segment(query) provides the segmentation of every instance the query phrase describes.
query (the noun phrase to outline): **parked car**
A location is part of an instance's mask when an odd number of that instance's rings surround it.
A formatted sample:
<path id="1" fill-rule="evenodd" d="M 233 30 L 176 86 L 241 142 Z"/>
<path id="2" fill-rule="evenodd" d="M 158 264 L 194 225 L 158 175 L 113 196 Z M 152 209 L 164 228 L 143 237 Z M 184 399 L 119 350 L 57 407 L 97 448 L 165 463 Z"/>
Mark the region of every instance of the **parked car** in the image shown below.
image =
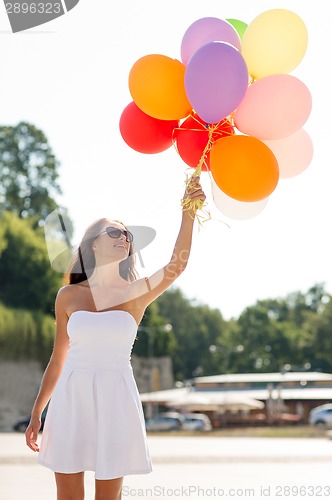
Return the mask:
<path id="1" fill-rule="evenodd" d="M 17 432 L 25 432 L 29 424 L 30 420 L 30 415 L 29 417 L 25 417 L 17 421 L 13 426 L 13 430 Z M 46 407 L 43 412 L 41 416 L 41 426 L 40 431 L 44 430 L 43 429 L 48 407 Z"/>
<path id="2" fill-rule="evenodd" d="M 309 424 L 314 425 L 332 425 L 332 404 L 325 404 L 314 408 L 310 411 L 309 416 Z"/>
<path id="3" fill-rule="evenodd" d="M 182 429 L 187 430 L 209 431 L 212 430 L 212 425 L 211 421 L 208 416 L 204 414 L 195 413 L 191 413 L 189 414 L 185 414 L 184 417 L 184 421 L 182 425 Z"/>
<path id="4" fill-rule="evenodd" d="M 165 412 L 147 420 L 146 425 L 146 431 L 157 431 L 188 430 L 192 430 L 205 431 L 212 430 L 212 425 L 210 420 L 207 415 L 203 414 L 193 413 L 186 414 L 182 414 L 178 412 Z"/>
<path id="5" fill-rule="evenodd" d="M 184 421 L 184 416 L 177 412 L 165 412 L 155 416 L 151 418 L 146 421 L 146 431 L 164 431 L 177 430 L 181 429 Z"/>

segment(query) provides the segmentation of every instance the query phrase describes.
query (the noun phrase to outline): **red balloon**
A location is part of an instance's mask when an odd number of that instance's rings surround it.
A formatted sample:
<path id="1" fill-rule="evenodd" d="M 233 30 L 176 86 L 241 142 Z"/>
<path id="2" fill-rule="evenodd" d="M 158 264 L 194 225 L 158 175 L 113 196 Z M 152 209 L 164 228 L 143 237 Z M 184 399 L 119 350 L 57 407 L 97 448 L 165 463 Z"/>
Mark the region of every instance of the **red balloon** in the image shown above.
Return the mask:
<path id="1" fill-rule="evenodd" d="M 198 165 L 208 141 L 209 133 L 208 128 L 208 124 L 201 119 L 197 114 L 193 114 L 186 119 L 181 125 L 180 127 L 175 130 L 174 135 L 178 152 L 184 162 L 188 164 L 191 167 L 196 168 Z M 231 123 L 227 119 L 223 119 L 212 134 L 213 141 L 234 134 L 234 129 Z M 208 170 L 210 165 L 210 152 L 208 152 L 205 158 L 205 162 L 202 166 L 202 171 Z"/>
<path id="2" fill-rule="evenodd" d="M 145 113 L 132 101 L 124 110 L 120 118 L 119 126 L 122 137 L 127 144 L 133 149 L 141 153 L 152 154 L 161 152 L 169 148 L 173 143 L 173 132 L 175 127 L 178 127 L 180 121 L 174 120 L 162 120 L 151 117 Z"/>

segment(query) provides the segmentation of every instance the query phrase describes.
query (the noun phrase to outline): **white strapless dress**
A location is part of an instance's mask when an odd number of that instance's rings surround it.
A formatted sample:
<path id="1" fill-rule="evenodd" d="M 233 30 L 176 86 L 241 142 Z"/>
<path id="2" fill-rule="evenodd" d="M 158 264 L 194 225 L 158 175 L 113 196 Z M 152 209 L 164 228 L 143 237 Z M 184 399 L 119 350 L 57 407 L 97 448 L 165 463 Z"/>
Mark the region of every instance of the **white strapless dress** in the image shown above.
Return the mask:
<path id="1" fill-rule="evenodd" d="M 55 472 L 72 473 L 89 470 L 95 472 L 95 478 L 103 480 L 121 477 L 132 474 L 150 473 L 152 469 L 146 436 L 144 417 L 141 403 L 130 361 L 131 352 L 137 331 L 137 323 L 130 313 L 120 310 L 111 310 L 95 312 L 81 310 L 73 313 L 69 319 L 67 329 L 70 340 L 68 354 L 61 374 L 51 398 L 41 438 L 40 449 L 37 462 Z"/>

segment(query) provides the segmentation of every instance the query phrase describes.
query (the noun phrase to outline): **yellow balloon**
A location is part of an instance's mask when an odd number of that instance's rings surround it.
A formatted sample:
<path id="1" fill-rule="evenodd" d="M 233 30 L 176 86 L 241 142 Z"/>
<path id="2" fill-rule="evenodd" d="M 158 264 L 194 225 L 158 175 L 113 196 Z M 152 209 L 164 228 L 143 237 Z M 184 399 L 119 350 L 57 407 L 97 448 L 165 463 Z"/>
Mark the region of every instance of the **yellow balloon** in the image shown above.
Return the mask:
<path id="1" fill-rule="evenodd" d="M 288 74 L 300 63 L 304 56 L 307 49 L 308 39 L 308 35 L 306 27 L 303 21 L 298 15 L 291 11 L 284 9 L 272 9 L 257 16 L 248 26 L 244 34 L 242 41 L 242 54 L 247 64 L 249 73 L 255 80 L 271 74 L 283 73 Z"/>

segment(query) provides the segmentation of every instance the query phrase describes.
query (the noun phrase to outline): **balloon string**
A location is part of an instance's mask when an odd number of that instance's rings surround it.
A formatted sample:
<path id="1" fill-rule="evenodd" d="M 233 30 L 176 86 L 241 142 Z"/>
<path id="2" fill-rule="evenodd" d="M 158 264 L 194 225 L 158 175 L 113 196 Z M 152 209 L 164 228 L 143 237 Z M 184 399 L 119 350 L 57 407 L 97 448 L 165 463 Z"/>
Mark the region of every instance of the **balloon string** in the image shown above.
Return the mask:
<path id="1" fill-rule="evenodd" d="M 233 121 L 232 114 L 217 123 L 213 125 L 214 130 L 213 135 L 214 133 L 214 140 L 227 136 L 233 135 L 233 126 L 232 119 Z M 174 127 L 172 134 L 172 139 L 173 145 L 177 153 L 180 154 L 177 145 L 177 140 L 175 136 L 175 131 L 186 132 L 186 131 L 193 132 L 201 132 L 206 134 L 208 128 L 209 132 L 211 125 L 203 126 L 202 122 L 197 119 L 194 115 L 190 115 L 193 120 L 198 124 L 199 128 L 182 128 L 182 126 Z M 229 124 L 229 130 L 220 130 L 220 127 L 225 124 Z M 204 161 L 204 162 L 206 166 L 206 161 Z"/>
<path id="2" fill-rule="evenodd" d="M 212 146 L 214 141 L 213 133 L 219 124 L 214 125 L 208 125 L 208 138 L 207 142 L 197 166 L 191 176 L 187 176 L 185 182 L 187 190 L 192 188 L 194 185 L 194 179 L 200 176 L 202 169 L 203 164 L 207 165 L 206 164 L 206 157 Z M 182 210 L 191 212 L 190 213 L 194 212 L 194 217 L 196 216 L 201 225 L 201 215 L 197 214 L 197 210 L 202 210 L 205 206 L 204 201 L 200 200 L 190 200 L 189 198 L 185 198 L 181 200 Z M 205 210 L 205 215 L 208 217 L 203 220 L 208 220 L 212 217 L 209 212 Z"/>
<path id="3" fill-rule="evenodd" d="M 214 129 L 214 136 L 219 135 L 217 136 L 223 137 L 226 135 L 233 135 L 233 125 L 231 121 L 227 119 L 224 119 L 219 122 L 213 125 Z M 191 115 L 191 118 L 197 122 L 199 126 L 199 128 L 182 128 L 182 126 L 176 127 L 174 127 L 173 132 L 173 144 L 176 140 L 174 137 L 174 132 L 177 131 L 185 132 L 187 132 L 185 131 L 206 133 L 208 127 L 209 130 L 211 126 L 212 125 L 207 125 L 207 127 L 203 126 L 202 122 L 201 122 L 194 117 L 196 116 Z M 230 130 L 229 131 L 222 129 L 224 130 L 219 130 L 222 126 L 227 123 L 229 126 Z M 231 118 L 231 115 L 228 117 L 227 118 Z"/>

